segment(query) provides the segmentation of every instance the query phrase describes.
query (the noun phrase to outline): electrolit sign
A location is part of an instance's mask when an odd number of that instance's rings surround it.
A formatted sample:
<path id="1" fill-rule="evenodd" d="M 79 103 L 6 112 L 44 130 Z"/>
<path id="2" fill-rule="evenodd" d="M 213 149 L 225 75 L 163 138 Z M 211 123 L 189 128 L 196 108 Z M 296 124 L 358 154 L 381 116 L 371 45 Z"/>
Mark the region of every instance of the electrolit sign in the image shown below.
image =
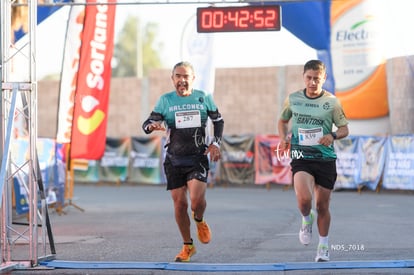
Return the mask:
<path id="1" fill-rule="evenodd" d="M 333 69 L 335 78 L 336 90 L 340 92 L 354 87 L 360 84 L 368 78 L 377 69 L 378 65 L 384 62 L 383 54 L 384 50 L 382 47 L 383 43 L 381 32 L 384 29 L 379 27 L 380 19 L 373 14 L 373 7 L 367 2 L 363 2 L 362 4 L 350 10 L 336 21 L 333 26 L 331 34 L 333 61 L 334 65 Z"/>
<path id="2" fill-rule="evenodd" d="M 388 114 L 388 106 L 386 77 L 384 40 L 383 13 L 383 6 L 374 0 L 352 0 L 348 1 L 333 1 L 331 14 L 332 18 L 331 39 L 331 52 L 333 68 L 333 73 L 335 81 L 335 93 L 341 101 L 345 112 L 348 118 L 364 119 L 384 116 Z"/>

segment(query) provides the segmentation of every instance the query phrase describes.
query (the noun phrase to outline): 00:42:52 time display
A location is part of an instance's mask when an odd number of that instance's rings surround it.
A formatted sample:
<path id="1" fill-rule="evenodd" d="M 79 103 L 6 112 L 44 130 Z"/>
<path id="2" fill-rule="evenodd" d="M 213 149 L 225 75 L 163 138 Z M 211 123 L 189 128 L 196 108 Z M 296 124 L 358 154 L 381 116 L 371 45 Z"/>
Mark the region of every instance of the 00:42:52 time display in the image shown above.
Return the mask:
<path id="1" fill-rule="evenodd" d="M 204 11 L 202 14 L 202 23 L 203 27 L 208 28 L 220 28 L 226 25 L 230 24 L 235 27 L 244 28 L 252 27 L 261 28 L 275 28 L 276 24 L 277 14 L 275 10 L 256 10 L 252 13 L 246 10 L 233 11 L 235 12 L 229 11 L 226 12 L 222 11 Z"/>

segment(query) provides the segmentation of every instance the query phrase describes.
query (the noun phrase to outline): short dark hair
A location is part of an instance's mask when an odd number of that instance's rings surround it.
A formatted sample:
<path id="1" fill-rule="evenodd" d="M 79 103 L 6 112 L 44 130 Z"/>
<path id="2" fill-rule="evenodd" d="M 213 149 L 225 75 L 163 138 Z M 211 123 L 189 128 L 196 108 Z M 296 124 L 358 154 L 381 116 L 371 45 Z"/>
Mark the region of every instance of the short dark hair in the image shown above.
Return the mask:
<path id="1" fill-rule="evenodd" d="M 174 71 L 177 67 L 183 67 L 190 68 L 194 74 L 194 69 L 192 64 L 190 62 L 186 61 L 181 61 L 174 65 L 173 69 L 173 73 Z"/>
<path id="2" fill-rule="evenodd" d="M 322 71 L 326 72 L 326 67 L 324 63 L 322 61 L 318 60 L 309 60 L 304 66 L 304 74 L 307 70 Z"/>

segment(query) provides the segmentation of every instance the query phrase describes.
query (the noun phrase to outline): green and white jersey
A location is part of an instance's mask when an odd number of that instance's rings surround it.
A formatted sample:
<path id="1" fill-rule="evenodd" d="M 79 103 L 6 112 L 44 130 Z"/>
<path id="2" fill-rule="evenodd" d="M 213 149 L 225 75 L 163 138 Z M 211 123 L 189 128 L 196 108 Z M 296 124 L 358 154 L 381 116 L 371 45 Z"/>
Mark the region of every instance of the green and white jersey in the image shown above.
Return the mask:
<path id="1" fill-rule="evenodd" d="M 317 98 L 310 98 L 306 96 L 305 90 L 300 90 L 289 95 L 284 104 L 281 115 L 281 119 L 285 121 L 292 120 L 292 131 L 290 155 L 292 159 L 332 160 L 337 158 L 334 150 L 333 143 L 329 146 L 325 146 L 318 143 L 319 139 L 323 136 L 332 132 L 332 126 L 340 127 L 348 124 L 339 100 L 334 95 L 324 90 Z"/>
<path id="2" fill-rule="evenodd" d="M 162 95 L 154 107 L 154 111 L 163 115 L 164 120 L 169 128 L 184 128 L 205 127 L 208 117 L 207 110 L 213 111 L 217 109 L 217 108 L 213 101 L 211 96 L 200 90 L 193 90 L 190 96 L 181 97 L 174 91 Z"/>
<path id="3" fill-rule="evenodd" d="M 217 107 L 211 95 L 199 90 L 194 89 L 191 95 L 183 97 L 180 96 L 174 91 L 162 95 L 156 104 L 149 120 L 160 121 L 162 119 L 168 128 L 168 139 L 167 139 L 168 153 L 176 155 L 191 155 L 204 154 L 206 147 L 206 128 L 208 117 L 215 123 L 222 120 Z"/>

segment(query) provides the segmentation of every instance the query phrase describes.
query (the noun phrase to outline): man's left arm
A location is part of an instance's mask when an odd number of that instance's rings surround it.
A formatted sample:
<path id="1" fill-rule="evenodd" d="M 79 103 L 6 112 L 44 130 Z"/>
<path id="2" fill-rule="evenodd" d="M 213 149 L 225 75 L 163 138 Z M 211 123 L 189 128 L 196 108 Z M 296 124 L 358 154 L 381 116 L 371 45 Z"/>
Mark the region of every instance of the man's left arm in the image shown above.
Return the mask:
<path id="1" fill-rule="evenodd" d="M 212 142 L 208 147 L 205 153 L 206 155 L 210 153 L 210 159 L 213 161 L 218 161 L 221 157 L 220 150 L 220 146 L 222 139 L 224 127 L 224 121 L 219 112 L 217 108 L 216 111 L 208 111 L 208 115 L 210 118 L 213 124 L 213 133 L 214 137 Z"/>
<path id="2" fill-rule="evenodd" d="M 335 139 L 341 139 L 347 137 L 349 134 L 349 130 L 348 125 L 343 125 L 345 126 L 341 126 L 335 131 L 337 132 L 333 132 L 336 137 Z"/>

